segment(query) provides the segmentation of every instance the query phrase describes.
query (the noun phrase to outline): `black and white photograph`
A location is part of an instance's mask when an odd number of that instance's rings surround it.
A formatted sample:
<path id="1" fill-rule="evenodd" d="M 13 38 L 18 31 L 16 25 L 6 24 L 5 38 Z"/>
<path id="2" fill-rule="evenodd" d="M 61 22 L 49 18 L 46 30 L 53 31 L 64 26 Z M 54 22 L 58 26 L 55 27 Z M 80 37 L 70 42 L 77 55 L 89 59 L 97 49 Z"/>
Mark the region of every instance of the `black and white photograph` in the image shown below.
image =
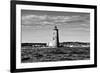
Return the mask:
<path id="1" fill-rule="evenodd" d="M 82 60 L 89 60 L 90 58 L 90 13 L 71 12 L 63 12 L 47 11 L 25 10 L 21 10 L 21 62 L 24 63 L 44 62 L 57 61 L 65 61 Z"/>
<path id="2" fill-rule="evenodd" d="M 34 71 L 51 70 L 66 69 L 83 68 L 92 67 L 96 67 L 97 64 L 96 59 L 97 61 L 96 52 L 96 27 L 96 6 L 81 5 L 69 4 L 51 3 L 35 2 L 27 2 L 21 1 L 23 2 L 18 1 L 16 2 L 12 2 L 12 15 L 11 19 L 12 23 L 11 25 L 12 29 L 11 28 L 12 33 L 11 50 L 11 63 L 12 72 L 14 69 L 16 72 L 29 71 Z"/>

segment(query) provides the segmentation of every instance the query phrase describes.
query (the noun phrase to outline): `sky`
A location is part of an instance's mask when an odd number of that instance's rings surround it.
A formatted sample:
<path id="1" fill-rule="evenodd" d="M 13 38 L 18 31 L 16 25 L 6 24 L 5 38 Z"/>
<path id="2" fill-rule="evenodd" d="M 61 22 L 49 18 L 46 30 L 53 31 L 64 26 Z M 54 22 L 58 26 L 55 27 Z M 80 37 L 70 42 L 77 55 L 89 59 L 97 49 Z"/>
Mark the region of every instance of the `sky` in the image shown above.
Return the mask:
<path id="1" fill-rule="evenodd" d="M 62 42 L 89 42 L 90 40 L 90 13 L 86 13 L 72 12 L 65 12 L 47 11 L 31 10 L 21 10 L 21 39 L 22 43 L 47 43 L 51 41 L 52 41 L 53 36 L 54 26 L 58 26 L 57 27 L 59 30 L 59 41 Z"/>

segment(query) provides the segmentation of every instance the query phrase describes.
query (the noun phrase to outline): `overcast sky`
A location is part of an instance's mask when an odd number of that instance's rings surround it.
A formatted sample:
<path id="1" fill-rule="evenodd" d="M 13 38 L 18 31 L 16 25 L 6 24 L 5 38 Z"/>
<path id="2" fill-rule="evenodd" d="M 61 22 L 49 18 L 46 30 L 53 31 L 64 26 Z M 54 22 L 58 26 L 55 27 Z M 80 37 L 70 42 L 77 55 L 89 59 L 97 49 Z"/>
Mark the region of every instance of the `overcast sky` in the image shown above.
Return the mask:
<path id="1" fill-rule="evenodd" d="M 57 25 L 57 26 L 59 30 L 59 38 L 60 42 L 76 41 L 83 42 L 89 42 L 90 40 L 90 14 L 88 13 L 83 13 L 67 12 L 61 12 L 45 11 L 29 10 L 21 10 L 21 22 L 22 28 L 21 26 L 22 33 L 21 31 L 22 35 L 22 43 L 39 43 L 44 42 L 46 43 L 52 41 L 52 35 L 54 34 L 52 34 L 54 26 Z"/>

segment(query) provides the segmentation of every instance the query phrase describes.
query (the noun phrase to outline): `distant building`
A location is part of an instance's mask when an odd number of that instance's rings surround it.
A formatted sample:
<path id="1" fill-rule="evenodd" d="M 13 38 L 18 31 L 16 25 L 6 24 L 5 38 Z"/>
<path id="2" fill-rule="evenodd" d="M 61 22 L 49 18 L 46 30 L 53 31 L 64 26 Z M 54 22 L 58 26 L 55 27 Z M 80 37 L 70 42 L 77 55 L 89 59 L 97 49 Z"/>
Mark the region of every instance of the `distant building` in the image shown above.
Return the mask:
<path id="1" fill-rule="evenodd" d="M 45 43 L 22 43 L 22 45 L 20 46 L 25 47 L 23 46 L 28 47 L 46 47 L 48 45 Z"/>
<path id="2" fill-rule="evenodd" d="M 48 45 L 45 43 L 34 43 L 33 42 L 32 47 L 46 47 Z"/>
<path id="3" fill-rule="evenodd" d="M 60 46 L 63 47 L 90 47 L 90 44 L 89 43 L 77 42 L 64 42 L 60 43 Z"/>

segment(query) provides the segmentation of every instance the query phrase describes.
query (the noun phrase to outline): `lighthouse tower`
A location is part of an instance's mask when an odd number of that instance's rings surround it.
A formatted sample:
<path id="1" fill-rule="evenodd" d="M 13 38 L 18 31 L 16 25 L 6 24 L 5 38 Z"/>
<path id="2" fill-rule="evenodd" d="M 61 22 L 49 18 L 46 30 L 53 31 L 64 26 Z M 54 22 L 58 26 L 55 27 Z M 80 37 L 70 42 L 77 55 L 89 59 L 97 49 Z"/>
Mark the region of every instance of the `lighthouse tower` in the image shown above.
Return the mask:
<path id="1" fill-rule="evenodd" d="M 53 47 L 56 47 L 54 48 L 59 47 L 59 34 L 57 26 L 55 26 L 53 30 Z"/>

